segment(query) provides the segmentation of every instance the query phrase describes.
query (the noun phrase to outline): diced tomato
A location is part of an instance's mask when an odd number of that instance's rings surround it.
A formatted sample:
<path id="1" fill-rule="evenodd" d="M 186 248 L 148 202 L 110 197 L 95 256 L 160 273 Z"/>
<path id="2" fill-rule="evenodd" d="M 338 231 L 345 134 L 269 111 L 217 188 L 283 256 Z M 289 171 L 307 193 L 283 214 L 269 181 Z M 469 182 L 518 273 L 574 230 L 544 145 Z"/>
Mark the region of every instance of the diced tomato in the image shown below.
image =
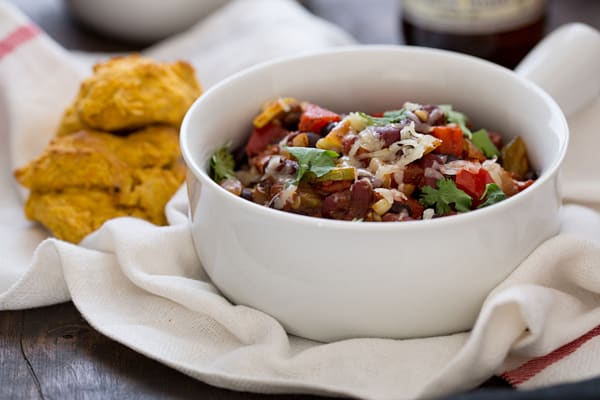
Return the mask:
<path id="1" fill-rule="evenodd" d="M 303 104 L 303 112 L 300 119 L 299 126 L 299 130 L 305 132 L 311 132 L 320 133 L 321 129 L 331 122 L 336 122 L 340 121 L 341 117 L 339 114 L 310 103 Z"/>
<path id="2" fill-rule="evenodd" d="M 494 182 L 487 170 L 480 168 L 477 173 L 464 169 L 459 170 L 456 176 L 456 186 L 465 192 L 475 200 L 479 200 L 485 192 L 486 184 Z"/>
<path id="3" fill-rule="evenodd" d="M 461 157 L 464 144 L 463 133 L 459 126 L 433 126 L 432 135 L 438 139 L 442 140 L 442 144 L 433 151 L 437 153 L 453 155 L 457 157 Z"/>
<path id="4" fill-rule="evenodd" d="M 263 151 L 267 146 L 280 140 L 290 132 L 278 125 L 270 123 L 261 128 L 254 128 L 245 148 L 246 152 L 249 157 L 256 155 Z"/>

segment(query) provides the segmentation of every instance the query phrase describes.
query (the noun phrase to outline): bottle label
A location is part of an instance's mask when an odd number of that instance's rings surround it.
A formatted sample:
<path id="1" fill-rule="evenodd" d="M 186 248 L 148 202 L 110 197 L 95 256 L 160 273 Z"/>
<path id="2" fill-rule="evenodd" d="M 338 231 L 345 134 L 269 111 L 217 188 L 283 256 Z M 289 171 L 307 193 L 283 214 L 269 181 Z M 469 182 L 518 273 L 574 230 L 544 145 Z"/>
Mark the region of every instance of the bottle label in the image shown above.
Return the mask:
<path id="1" fill-rule="evenodd" d="M 503 32 L 518 28 L 537 19 L 545 12 L 546 0 L 402 0 L 403 18 L 417 26 L 434 31 L 461 34 L 487 34 Z"/>

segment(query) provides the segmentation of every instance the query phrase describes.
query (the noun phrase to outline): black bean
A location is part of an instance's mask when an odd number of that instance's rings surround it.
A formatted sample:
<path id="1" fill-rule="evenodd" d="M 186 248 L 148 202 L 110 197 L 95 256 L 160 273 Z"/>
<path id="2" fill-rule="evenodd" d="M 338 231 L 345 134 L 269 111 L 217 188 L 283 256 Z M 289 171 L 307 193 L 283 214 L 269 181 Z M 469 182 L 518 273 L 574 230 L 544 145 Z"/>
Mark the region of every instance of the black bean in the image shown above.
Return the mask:
<path id="1" fill-rule="evenodd" d="M 321 129 L 320 135 L 322 136 L 326 136 L 337 124 L 337 122 L 330 122 Z"/>
<path id="2" fill-rule="evenodd" d="M 395 201 L 389 211 L 389 212 L 397 214 L 399 214 L 403 211 L 408 212 L 406 213 L 410 214 L 410 208 L 404 203 L 402 203 Z"/>
<path id="3" fill-rule="evenodd" d="M 247 154 L 245 150 L 245 146 L 240 146 L 236 148 L 235 148 L 232 153 L 234 157 L 235 165 L 240 166 L 240 165 L 244 165 L 248 163 L 248 158 Z"/>
<path id="4" fill-rule="evenodd" d="M 245 187 L 242 189 L 241 196 L 241 197 L 247 200 L 252 201 L 253 201 L 253 191 L 250 189 Z"/>
<path id="5" fill-rule="evenodd" d="M 313 132 L 305 132 L 306 136 L 307 135 L 309 145 L 308 143 L 309 148 L 310 147 L 316 147 L 316 144 L 317 142 L 321 137 L 317 134 Z"/>
<path id="6" fill-rule="evenodd" d="M 298 129 L 299 124 L 301 116 L 301 112 L 296 112 L 290 111 L 283 116 L 282 123 L 283 127 L 291 131 L 294 131 Z"/>
<path id="7" fill-rule="evenodd" d="M 538 177 L 535 171 L 531 170 L 530 170 L 523 176 L 524 180 L 530 180 L 528 179 L 536 180 Z"/>

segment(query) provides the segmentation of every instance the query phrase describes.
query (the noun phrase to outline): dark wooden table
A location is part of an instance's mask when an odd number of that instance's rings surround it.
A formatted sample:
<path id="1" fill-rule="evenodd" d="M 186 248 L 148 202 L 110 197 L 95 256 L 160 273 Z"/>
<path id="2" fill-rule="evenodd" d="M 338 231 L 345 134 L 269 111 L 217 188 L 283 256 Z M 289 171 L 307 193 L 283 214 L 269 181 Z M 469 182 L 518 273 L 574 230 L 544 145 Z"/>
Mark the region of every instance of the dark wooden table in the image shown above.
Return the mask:
<path id="1" fill-rule="evenodd" d="M 215 388 L 191 378 L 137 353 L 99 334 L 84 320 L 72 303 L 29 310 L 0 312 L 0 399 L 64 399 L 68 398 L 97 399 L 113 398 L 142 399 L 174 398 L 179 399 L 258 399 L 275 397 L 289 399 L 308 398 L 312 396 L 268 396 L 236 392 Z M 364 1 L 360 0 L 305 0 L 301 2 L 314 13 L 343 27 L 362 43 L 400 44 L 404 41 L 399 28 L 399 0 Z M 120 51 L 139 50 L 148 44 L 138 43 L 126 43 L 101 36 L 87 29 L 71 18 L 61 0 L 11 0 L 61 44 L 70 49 L 100 51 Z M 451 399 L 521 399 L 598 398 L 600 391 L 600 379 L 572 385 L 564 385 L 530 393 L 521 393 L 510 390 L 500 379 L 494 378 L 477 390 L 457 396 Z M 600 30 L 600 0 L 550 0 L 548 19 L 548 32 L 564 23 L 573 21 L 584 22 Z"/>

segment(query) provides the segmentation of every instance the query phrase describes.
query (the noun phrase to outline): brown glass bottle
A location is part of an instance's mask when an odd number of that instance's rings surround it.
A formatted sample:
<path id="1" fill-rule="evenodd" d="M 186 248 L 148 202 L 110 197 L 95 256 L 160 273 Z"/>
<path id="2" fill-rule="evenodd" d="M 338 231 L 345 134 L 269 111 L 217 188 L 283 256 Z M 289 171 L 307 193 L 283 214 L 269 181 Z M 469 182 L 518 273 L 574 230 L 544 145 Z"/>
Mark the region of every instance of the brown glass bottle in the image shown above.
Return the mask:
<path id="1" fill-rule="evenodd" d="M 486 59 L 510 68 L 515 67 L 518 63 L 542 38 L 545 30 L 546 8 L 546 0 L 403 0 L 402 27 L 406 43 L 412 45 L 432 47 L 462 52 Z"/>

